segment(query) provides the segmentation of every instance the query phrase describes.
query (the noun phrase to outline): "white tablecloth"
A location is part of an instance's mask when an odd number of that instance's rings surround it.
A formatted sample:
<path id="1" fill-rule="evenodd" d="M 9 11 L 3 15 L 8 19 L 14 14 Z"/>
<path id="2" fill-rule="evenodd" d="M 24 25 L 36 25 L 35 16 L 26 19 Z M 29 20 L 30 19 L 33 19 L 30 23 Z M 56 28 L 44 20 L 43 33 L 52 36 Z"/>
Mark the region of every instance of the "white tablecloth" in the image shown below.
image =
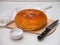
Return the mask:
<path id="1" fill-rule="evenodd" d="M 43 41 L 38 41 L 37 38 L 38 35 L 35 34 L 29 33 L 28 32 L 24 32 L 23 37 L 21 40 L 11 40 L 9 34 L 11 34 L 9 33 L 11 29 L 7 29 L 8 28 L 2 27 L 2 28 L 0 28 L 0 45 L 60 45 L 60 24 L 58 26 L 56 30 L 54 33 L 44 39 Z M 0 14 L 5 12 L 8 12 L 8 11 L 14 10 L 15 8 L 24 6 L 24 7 L 35 7 L 35 8 L 40 8 L 42 6 L 44 7 L 43 5 L 46 5 L 47 4 L 47 5 L 51 5 L 52 7 L 51 9 L 46 10 L 46 12 L 45 12 L 47 14 L 48 17 L 56 20 L 56 19 L 59 19 L 60 20 L 60 2 L 59 3 L 58 2 L 0 2 Z M 0 15 L 1 16 L 1 15 Z M 3 17 L 4 18 L 4 17 Z M 60 22 L 59 22 L 60 23 Z"/>

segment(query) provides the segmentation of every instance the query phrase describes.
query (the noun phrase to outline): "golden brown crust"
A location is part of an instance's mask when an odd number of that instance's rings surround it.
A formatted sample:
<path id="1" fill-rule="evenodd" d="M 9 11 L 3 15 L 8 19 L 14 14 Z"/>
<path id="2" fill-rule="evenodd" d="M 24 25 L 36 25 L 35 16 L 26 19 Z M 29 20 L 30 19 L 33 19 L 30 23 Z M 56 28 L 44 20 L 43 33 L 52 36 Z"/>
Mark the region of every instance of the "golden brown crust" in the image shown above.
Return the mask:
<path id="1" fill-rule="evenodd" d="M 27 31 L 40 29 L 42 27 L 47 23 L 47 17 L 45 13 L 39 10 L 35 9 L 24 9 L 26 10 L 22 10 L 17 13 L 15 17 L 15 22 L 17 26 L 18 27 L 22 29 Z"/>

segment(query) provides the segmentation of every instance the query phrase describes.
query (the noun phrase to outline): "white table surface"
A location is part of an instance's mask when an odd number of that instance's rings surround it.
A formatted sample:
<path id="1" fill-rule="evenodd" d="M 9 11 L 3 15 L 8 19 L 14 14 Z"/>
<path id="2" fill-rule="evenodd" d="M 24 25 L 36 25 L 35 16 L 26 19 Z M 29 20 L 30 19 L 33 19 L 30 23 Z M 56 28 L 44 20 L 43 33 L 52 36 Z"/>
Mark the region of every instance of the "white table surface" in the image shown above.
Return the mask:
<path id="1" fill-rule="evenodd" d="M 38 41 L 37 38 L 37 34 L 27 33 L 29 32 L 24 32 L 23 37 L 21 40 L 11 40 L 9 34 L 9 33 L 11 29 L 8 29 L 4 27 L 5 28 L 0 28 L 0 45 L 60 45 L 60 24 L 59 25 L 54 33 L 47 37 L 42 41 Z M 44 5 L 46 4 L 50 5 L 51 3 L 52 7 L 52 8 L 46 11 L 46 13 L 48 17 L 56 20 L 57 19 L 59 19 L 60 21 L 60 6 L 60 2 L 0 2 L 0 13 L 5 12 L 7 12 L 12 10 L 18 7 L 24 6 L 33 7 L 34 6 L 35 7 L 39 7 L 39 8 Z M 59 24 L 60 23 L 60 22 L 59 20 Z"/>

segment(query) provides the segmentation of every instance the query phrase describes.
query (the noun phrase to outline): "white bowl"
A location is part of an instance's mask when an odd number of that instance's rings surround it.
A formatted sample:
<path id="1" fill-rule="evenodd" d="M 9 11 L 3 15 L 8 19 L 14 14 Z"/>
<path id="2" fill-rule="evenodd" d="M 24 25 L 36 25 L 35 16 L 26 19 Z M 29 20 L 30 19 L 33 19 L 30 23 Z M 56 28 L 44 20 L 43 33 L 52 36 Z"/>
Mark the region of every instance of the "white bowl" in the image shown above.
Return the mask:
<path id="1" fill-rule="evenodd" d="M 10 32 L 10 38 L 13 39 L 21 39 L 23 36 L 23 31 L 21 29 L 15 28 L 16 29 L 12 29 Z"/>

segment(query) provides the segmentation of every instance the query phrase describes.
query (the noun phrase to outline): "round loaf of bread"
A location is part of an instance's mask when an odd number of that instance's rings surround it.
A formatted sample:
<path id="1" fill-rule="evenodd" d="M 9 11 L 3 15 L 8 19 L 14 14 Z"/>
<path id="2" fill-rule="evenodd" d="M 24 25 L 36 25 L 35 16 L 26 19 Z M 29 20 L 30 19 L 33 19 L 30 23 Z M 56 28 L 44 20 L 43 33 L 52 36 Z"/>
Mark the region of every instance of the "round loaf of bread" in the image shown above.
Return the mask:
<path id="1" fill-rule="evenodd" d="M 25 9 L 20 11 L 16 14 L 15 18 L 15 22 L 17 27 L 22 29 L 26 31 L 28 31 L 37 30 L 41 28 L 45 25 L 46 25 L 47 21 L 47 17 L 45 13 L 39 10 L 35 9 Z"/>

